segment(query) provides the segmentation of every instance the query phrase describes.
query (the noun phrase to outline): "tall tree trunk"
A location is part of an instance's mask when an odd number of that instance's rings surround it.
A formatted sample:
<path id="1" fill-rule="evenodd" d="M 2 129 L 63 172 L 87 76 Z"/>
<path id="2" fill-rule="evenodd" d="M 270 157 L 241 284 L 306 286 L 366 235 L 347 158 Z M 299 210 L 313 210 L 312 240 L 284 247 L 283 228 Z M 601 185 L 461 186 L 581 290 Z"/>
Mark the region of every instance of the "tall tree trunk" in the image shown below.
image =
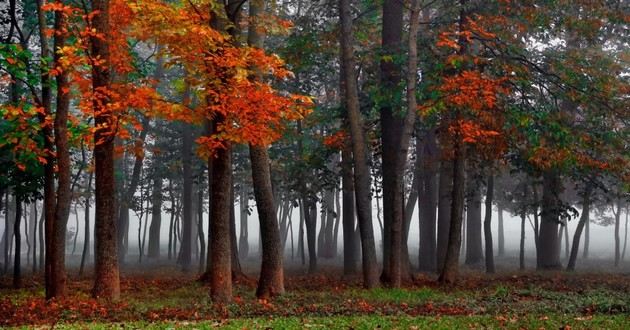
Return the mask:
<path id="1" fill-rule="evenodd" d="M 39 220 L 38 217 L 37 201 L 32 202 L 32 215 L 33 219 L 32 224 L 32 230 L 31 234 L 32 238 L 32 252 L 33 266 L 32 271 L 34 275 L 38 271 L 37 252 L 37 224 Z M 39 266 L 41 267 L 41 263 Z M 1 200 L 0 203 L 1 206 Z"/>
<path id="2" fill-rule="evenodd" d="M 45 276 L 45 286 L 46 292 L 51 291 L 51 253 L 45 253 L 45 246 L 52 246 L 53 228 L 55 213 L 55 205 L 56 201 L 55 190 L 55 175 L 54 162 L 55 156 L 50 152 L 45 155 L 46 163 L 44 166 L 44 195 L 43 216 L 44 223 L 40 222 L 40 265 L 44 265 Z M 44 125 L 48 117 L 52 115 L 51 106 L 52 101 L 51 80 L 49 75 L 50 67 L 47 65 L 41 65 L 41 105 L 44 111 L 38 117 L 39 121 L 42 125 L 42 138 L 44 142 L 44 148 L 51 151 L 53 150 L 53 128 L 49 125 Z M 41 9 L 44 4 L 44 0 L 37 0 L 37 9 L 41 54 L 42 59 L 51 57 L 47 32 L 48 26 L 45 11 Z M 43 239 L 45 236 L 45 243 Z"/>
<path id="3" fill-rule="evenodd" d="M 521 211 L 521 232 L 520 241 L 519 260 L 520 270 L 524 270 L 525 268 L 525 228 L 526 216 L 525 211 Z"/>
<path id="4" fill-rule="evenodd" d="M 415 111 L 406 111 L 409 116 L 404 121 L 398 116 L 394 115 L 396 92 L 401 79 L 401 68 L 395 61 L 381 60 L 380 65 L 381 79 L 380 84 L 386 100 L 381 106 L 380 110 L 382 155 L 384 235 L 383 256 L 383 269 L 382 280 L 393 287 L 399 287 L 401 282 L 403 215 L 403 173 L 406 163 L 409 140 L 415 119 Z M 386 55 L 396 56 L 401 52 L 403 21 L 403 2 L 396 0 L 384 0 L 383 5 L 382 28 L 382 49 Z M 410 92 L 413 96 L 411 102 L 415 102 L 415 80 Z M 412 52 L 412 62 L 414 56 Z"/>
<path id="5" fill-rule="evenodd" d="M 160 255 L 160 239 L 161 225 L 162 199 L 162 178 L 159 174 L 155 173 L 153 178 L 152 199 L 151 224 L 149 230 L 149 238 L 147 256 L 150 259 L 159 259 Z"/>
<path id="6" fill-rule="evenodd" d="M 57 185 L 55 215 L 53 229 L 53 236 L 47 249 L 50 254 L 50 285 L 47 289 L 46 294 L 47 299 L 65 296 L 66 292 L 65 250 L 67 223 L 70 211 L 71 197 L 71 169 L 69 145 L 67 124 L 69 119 L 68 115 L 70 103 L 68 73 L 64 70 L 56 76 L 57 90 L 57 103 L 54 124 L 55 148 L 57 164 Z M 55 29 L 62 32 L 66 29 L 65 14 L 59 11 L 55 11 Z M 57 33 L 55 37 L 54 46 L 56 50 L 64 47 L 66 42 L 66 33 Z M 62 67 L 60 54 L 55 52 L 54 61 L 57 66 Z"/>
<path id="7" fill-rule="evenodd" d="M 211 297 L 213 302 L 218 303 L 224 303 L 232 301 L 232 280 L 231 257 L 230 212 L 230 208 L 233 208 L 232 201 L 230 194 L 231 190 L 231 161 L 231 144 L 226 141 L 223 148 L 215 150 L 215 155 L 212 161 L 211 203 L 210 230 L 211 234 L 210 241 L 210 246 L 211 262 L 210 271 Z M 226 120 L 221 114 L 214 117 L 214 132 L 217 132 L 216 127 L 222 124 Z"/>
<path id="8" fill-rule="evenodd" d="M 239 257 L 236 232 L 236 227 L 235 208 L 234 210 L 235 202 L 235 196 L 234 189 L 233 176 L 231 176 L 230 181 L 231 182 L 230 187 L 231 188 L 230 193 L 230 235 L 231 267 L 232 278 L 235 280 L 244 276 L 241 267 Z"/>
<path id="9" fill-rule="evenodd" d="M 183 272 L 189 272 L 191 269 L 192 247 L 193 239 L 192 233 L 193 211 L 192 198 L 193 182 L 191 165 L 192 161 L 192 145 L 193 141 L 192 128 L 188 124 L 183 127 L 182 161 L 183 167 L 183 186 L 182 207 L 183 205 L 182 230 L 183 234 L 181 247 L 182 251 L 181 265 Z M 189 103 L 189 88 L 187 85 L 184 97 L 184 104 Z"/>
<path id="10" fill-rule="evenodd" d="M 353 177 L 352 160 L 352 147 L 348 140 L 346 141 L 342 150 L 341 175 L 342 173 L 342 204 L 343 238 L 344 268 L 344 275 L 354 275 L 357 271 L 357 263 L 354 239 L 355 239 L 354 231 L 355 225 L 355 206 Z"/>
<path id="11" fill-rule="evenodd" d="M 471 191 L 470 195 L 467 201 L 466 232 L 466 252 L 465 265 L 475 265 L 480 263 L 483 259 L 482 234 L 481 205 L 481 192 L 479 187 L 476 187 L 478 183 L 476 182 L 474 178 L 471 178 Z"/>
<path id="12" fill-rule="evenodd" d="M 198 199 L 197 208 L 197 213 L 198 237 L 200 245 L 199 270 L 200 272 L 204 272 L 205 268 L 206 258 L 206 243 L 205 236 L 203 228 L 203 203 L 204 199 L 203 194 L 203 184 L 201 182 L 198 186 L 199 190 L 197 195 Z"/>
<path id="13" fill-rule="evenodd" d="M 448 244 L 451 220 L 450 218 L 452 205 L 453 175 L 453 162 L 448 160 L 442 160 L 440 166 L 438 194 L 437 227 L 437 260 L 436 269 L 440 272 L 443 268 Z"/>
<path id="14" fill-rule="evenodd" d="M 309 199 L 302 201 L 305 206 L 305 221 L 307 246 L 308 250 L 309 258 L 309 273 L 315 273 L 317 270 L 317 263 L 316 240 L 317 209 L 316 202 Z"/>
<path id="15" fill-rule="evenodd" d="M 495 273 L 494 254 L 492 235 L 491 221 L 492 217 L 492 206 L 494 195 L 494 177 L 491 173 L 487 179 L 487 189 L 485 203 L 484 233 L 485 241 L 485 255 L 486 273 Z"/>
<path id="16" fill-rule="evenodd" d="M 614 262 L 615 267 L 619 267 L 620 255 L 620 220 L 622 208 L 622 201 L 620 196 L 617 200 L 617 210 L 614 214 L 615 218 L 614 228 L 614 232 L 615 250 L 614 249 L 615 257 Z"/>
<path id="17" fill-rule="evenodd" d="M 86 195 L 84 201 L 84 220 L 85 224 L 84 231 L 84 241 L 79 274 L 81 276 L 82 276 L 87 259 L 90 254 L 90 243 L 91 239 L 90 230 L 90 201 L 91 189 L 93 177 L 93 172 L 90 172 L 86 189 Z"/>
<path id="18" fill-rule="evenodd" d="M 504 231 L 504 227 L 503 210 L 501 206 L 497 206 L 498 208 L 498 255 L 500 256 L 504 256 L 505 254 L 505 246 Z"/>
<path id="19" fill-rule="evenodd" d="M 628 238 L 628 229 L 629 215 L 630 207 L 628 206 L 626 206 L 625 216 L 624 235 L 624 242 L 621 257 L 622 262 L 625 258 L 626 251 Z"/>
<path id="20" fill-rule="evenodd" d="M 248 234 L 248 226 L 249 198 L 248 189 L 244 183 L 242 183 L 240 189 L 240 204 L 239 202 L 240 210 L 240 226 L 239 241 L 238 245 L 239 249 L 239 255 L 241 259 L 246 259 L 249 253 Z"/>
<path id="21" fill-rule="evenodd" d="M 572 247 L 570 255 L 567 266 L 567 271 L 574 271 L 576 263 L 582 232 L 585 225 L 589 220 L 590 206 L 591 201 L 590 198 L 592 188 L 589 186 L 587 186 L 583 194 L 582 205 L 582 213 L 574 234 Z"/>
<path id="22" fill-rule="evenodd" d="M 424 135 L 422 141 L 418 141 L 418 149 L 417 156 L 421 163 L 418 167 L 420 172 L 422 173 L 420 178 L 421 182 L 419 189 L 418 199 L 419 211 L 418 213 L 420 234 L 419 241 L 419 269 L 422 271 L 432 272 L 436 271 L 436 247 L 436 214 L 437 198 L 438 194 L 437 189 L 437 183 L 438 151 L 434 131 L 430 128 Z"/>
<path id="23" fill-rule="evenodd" d="M 542 207 L 540 228 L 538 242 L 538 247 L 540 259 L 539 269 L 557 269 L 561 267 L 560 258 L 560 250 L 558 230 L 559 222 L 559 210 L 560 204 L 559 197 L 561 189 L 561 181 L 559 175 L 553 170 L 548 170 L 543 175 L 543 188 Z"/>
<path id="24" fill-rule="evenodd" d="M 20 224 L 22 216 L 22 201 L 18 193 L 16 196 L 15 219 L 13 230 L 15 240 L 15 249 L 13 269 L 13 287 L 17 289 L 21 287 L 22 283 L 21 272 L 21 243 Z"/>
<path id="25" fill-rule="evenodd" d="M 304 237 L 305 215 L 305 208 L 304 204 L 302 200 L 299 201 L 300 213 L 300 221 L 298 235 L 298 253 L 300 256 L 301 260 L 301 264 L 304 266 L 306 262 L 305 250 L 304 243 Z"/>
<path id="26" fill-rule="evenodd" d="M 587 259 L 589 255 L 590 234 L 590 220 L 585 223 L 585 227 L 584 234 L 585 235 L 584 240 L 584 246 L 582 258 Z"/>
<path id="27" fill-rule="evenodd" d="M 94 140 L 97 142 L 94 148 L 95 170 L 96 183 L 95 190 L 95 279 L 92 296 L 110 299 L 118 299 L 120 294 L 119 269 L 118 270 L 115 211 L 114 141 L 108 128 L 115 127 L 114 119 L 105 107 L 109 101 L 108 96 L 98 91 L 103 89 L 108 90 L 110 85 L 109 51 L 108 38 L 91 37 L 91 54 L 102 59 L 107 64 L 92 67 L 93 90 L 97 91 L 93 103 L 96 129 Z M 109 0 L 92 0 L 92 9 L 97 13 L 92 20 L 93 28 L 97 33 L 107 36 L 110 30 L 109 21 Z"/>
<path id="28" fill-rule="evenodd" d="M 271 179 L 269 165 L 270 161 L 266 147 L 260 146 L 250 145 L 250 158 L 252 169 L 252 175 L 254 192 L 256 200 L 256 206 L 258 210 L 262 243 L 262 261 L 259 281 L 256 293 L 256 297 L 264 299 L 284 293 L 284 283 L 283 260 L 280 237 L 280 233 L 274 209 L 273 193 L 271 187 Z M 254 0 L 250 5 L 255 4 L 261 7 L 254 6 L 254 10 L 250 6 L 250 16 L 257 17 L 262 10 L 262 0 Z M 258 45 L 257 43 L 251 42 L 251 44 Z"/>
<path id="29" fill-rule="evenodd" d="M 363 277 L 363 285 L 367 288 L 378 286 L 378 268 L 372 220 L 370 196 L 370 173 L 368 165 L 368 153 L 364 135 L 364 128 L 359 106 L 357 80 L 353 47 L 354 43 L 350 0 L 339 0 L 339 6 L 341 26 L 340 41 L 342 56 L 342 64 L 345 75 L 345 84 L 346 88 L 345 105 L 350 128 L 354 166 L 354 184 L 356 203 L 356 208 L 361 238 Z"/>

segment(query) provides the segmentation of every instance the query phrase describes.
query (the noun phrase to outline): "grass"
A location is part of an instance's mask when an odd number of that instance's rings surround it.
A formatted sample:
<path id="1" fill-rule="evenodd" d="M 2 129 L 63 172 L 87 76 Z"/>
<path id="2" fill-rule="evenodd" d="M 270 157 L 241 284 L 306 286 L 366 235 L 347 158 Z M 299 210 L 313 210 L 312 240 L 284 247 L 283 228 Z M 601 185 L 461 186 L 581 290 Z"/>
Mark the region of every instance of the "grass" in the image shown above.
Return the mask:
<path id="1" fill-rule="evenodd" d="M 630 275 L 557 275 L 520 274 L 498 276 L 491 278 L 466 276 L 454 287 L 440 287 L 432 280 L 417 281 L 399 289 L 378 288 L 369 290 L 361 289 L 357 281 L 342 280 L 338 277 L 295 276 L 287 278 L 287 293 L 270 302 L 255 299 L 253 283 L 245 283 L 235 287 L 233 303 L 225 306 L 214 306 L 209 301 L 209 288 L 190 277 L 171 275 L 156 279 L 139 276 L 125 277 L 122 283 L 122 300 L 114 305 L 89 299 L 90 280 L 72 280 L 72 296 L 52 307 L 43 302 L 43 293 L 38 283 L 19 291 L 0 289 L 0 327 L 15 326 L 29 328 L 36 325 L 54 325 L 63 328 L 154 328 L 159 329 L 178 328 L 277 329 L 341 329 L 402 329 L 529 328 L 559 329 L 568 325 L 573 329 L 630 329 Z"/>

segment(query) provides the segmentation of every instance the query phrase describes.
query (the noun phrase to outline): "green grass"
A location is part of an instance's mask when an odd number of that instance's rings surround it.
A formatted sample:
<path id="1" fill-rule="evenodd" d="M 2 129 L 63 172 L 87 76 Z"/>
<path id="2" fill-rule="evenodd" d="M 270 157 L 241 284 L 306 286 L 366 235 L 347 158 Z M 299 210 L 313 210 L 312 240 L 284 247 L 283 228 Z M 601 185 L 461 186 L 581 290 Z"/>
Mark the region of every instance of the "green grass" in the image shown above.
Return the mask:
<path id="1" fill-rule="evenodd" d="M 528 316 L 521 317 L 513 316 L 492 316 L 488 315 L 476 316 L 431 316 L 427 317 L 391 316 L 384 316 L 372 315 L 368 316 L 303 317 L 269 318 L 259 318 L 196 322 L 161 322 L 155 323 L 139 322 L 108 324 L 96 323 L 92 324 L 84 323 L 65 325 L 59 325 L 57 329 L 73 329 L 78 328 L 101 329 L 110 329 L 114 328 L 133 329 L 143 328 L 148 329 L 210 329 L 214 328 L 229 329 L 389 329 L 490 329 L 498 328 L 505 329 L 561 329 L 568 325 L 572 329 L 627 329 L 630 325 L 630 320 L 627 315 L 585 317 L 573 315 Z"/>

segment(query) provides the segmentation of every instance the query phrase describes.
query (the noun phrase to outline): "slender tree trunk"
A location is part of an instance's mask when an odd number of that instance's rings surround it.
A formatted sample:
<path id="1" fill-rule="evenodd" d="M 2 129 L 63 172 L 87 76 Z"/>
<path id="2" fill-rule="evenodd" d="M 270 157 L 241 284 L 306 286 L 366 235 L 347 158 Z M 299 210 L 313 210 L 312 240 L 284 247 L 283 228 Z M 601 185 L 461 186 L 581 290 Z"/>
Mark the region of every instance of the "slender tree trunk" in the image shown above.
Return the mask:
<path id="1" fill-rule="evenodd" d="M 45 276 L 45 286 L 46 292 L 51 292 L 51 253 L 45 253 L 45 246 L 52 246 L 53 228 L 55 213 L 55 205 L 56 201 L 55 190 L 55 166 L 54 162 L 55 158 L 51 152 L 45 154 L 46 162 L 44 166 L 44 187 L 43 224 L 40 220 L 40 265 L 44 265 Z M 52 115 L 51 106 L 52 101 L 51 80 L 49 75 L 50 67 L 47 65 L 41 65 L 41 105 L 44 111 L 38 117 L 39 121 L 42 125 L 42 138 L 44 142 L 44 148 L 51 151 L 53 150 L 53 128 L 49 125 L 44 125 L 48 117 Z M 42 59 L 51 57 L 48 38 L 46 32 L 48 28 L 46 15 L 42 7 L 44 4 L 44 0 L 37 0 L 37 9 L 41 54 Z"/>
<path id="2" fill-rule="evenodd" d="M 497 206 L 498 208 L 498 255 L 502 257 L 503 256 L 505 255 L 505 246 L 504 231 L 503 214 L 503 210 L 501 206 Z"/>
<path id="3" fill-rule="evenodd" d="M 543 193 L 542 204 L 541 221 L 538 242 L 538 247 L 540 258 L 539 269 L 557 269 L 561 267 L 560 258 L 560 250 L 558 230 L 559 220 L 558 208 L 560 207 L 559 195 L 561 190 L 561 181 L 559 176 L 555 171 L 551 170 L 544 173 L 543 178 Z"/>
<path id="4" fill-rule="evenodd" d="M 147 255 L 148 259 L 159 259 L 160 255 L 160 242 L 162 203 L 162 185 L 163 181 L 161 176 L 158 174 L 154 174 L 152 193 L 152 208 L 151 215 L 152 213 L 151 224 L 149 230 L 149 239 Z"/>
<path id="5" fill-rule="evenodd" d="M 614 215 L 615 215 L 614 233 L 615 249 L 615 260 L 614 258 L 615 263 L 615 267 L 619 267 L 620 255 L 620 219 L 622 208 L 621 203 L 622 205 L 622 201 L 621 198 L 618 198 L 617 203 L 617 210 Z"/>
<path id="6" fill-rule="evenodd" d="M 354 184 L 356 203 L 356 208 L 361 238 L 363 277 L 363 285 L 367 288 L 378 286 L 378 268 L 372 221 L 370 194 L 370 173 L 368 165 L 368 154 L 364 134 L 363 120 L 360 113 L 356 72 L 353 47 L 354 43 L 350 0 L 339 0 L 339 6 L 341 26 L 340 40 L 342 56 L 342 64 L 345 75 L 345 84 L 346 88 L 345 105 L 351 134 L 352 150 L 354 162 Z"/>
<path id="7" fill-rule="evenodd" d="M 306 262 L 305 250 L 304 243 L 304 237 L 305 215 L 305 208 L 304 204 L 302 200 L 299 201 L 300 213 L 300 222 L 298 236 L 298 253 L 300 256 L 301 260 L 301 264 L 304 266 Z"/>
<path id="8" fill-rule="evenodd" d="M 17 289 L 21 287 L 22 283 L 21 272 L 21 243 L 20 224 L 22 216 L 22 202 L 20 197 L 16 193 L 16 197 L 15 220 L 13 229 L 15 240 L 15 252 L 14 256 L 13 279 L 13 287 Z"/>
<path id="9" fill-rule="evenodd" d="M 582 213 L 574 234 L 572 247 L 570 255 L 567 266 L 567 271 L 574 271 L 575 269 L 576 262 L 579 249 L 580 241 L 583 229 L 586 223 L 589 222 L 591 188 L 587 186 L 584 191 L 582 203 Z"/>
<path id="10" fill-rule="evenodd" d="M 341 165 L 342 179 L 342 203 L 343 235 L 344 271 L 344 275 L 354 275 L 357 271 L 356 251 L 352 250 L 355 248 L 354 238 L 355 218 L 355 206 L 352 162 L 352 146 L 347 140 L 342 150 L 342 161 Z"/>
<path id="11" fill-rule="evenodd" d="M 183 272 L 189 272 L 191 269 L 192 247 L 192 223 L 193 219 L 192 194 L 193 182 L 191 165 L 192 159 L 192 145 L 193 141 L 192 128 L 188 125 L 184 125 L 183 130 L 182 160 L 183 168 L 183 195 L 182 199 L 183 213 L 182 222 L 183 234 L 181 247 L 182 251 L 182 255 L 181 264 Z M 187 85 L 184 100 L 185 104 L 189 103 L 189 88 Z"/>
<path id="12" fill-rule="evenodd" d="M 236 222 L 234 206 L 235 206 L 235 199 L 233 179 L 231 175 L 230 182 L 230 219 L 230 234 L 231 268 L 232 278 L 235 280 L 244 276 L 241 267 L 239 258 L 238 245 L 236 233 Z"/>
<path id="13" fill-rule="evenodd" d="M 307 199 L 303 202 L 305 206 L 305 222 L 308 253 L 309 255 L 309 268 L 308 270 L 310 274 L 317 272 L 317 263 L 316 240 L 317 209 L 316 202 Z"/>
<path id="14" fill-rule="evenodd" d="M 283 260 L 280 237 L 280 233 L 277 220 L 275 216 L 273 194 L 271 187 L 271 178 L 269 168 L 269 159 L 267 148 L 263 146 L 250 145 L 250 158 L 252 169 L 252 175 L 254 192 L 259 216 L 260 228 L 260 233 L 262 240 L 262 262 L 259 281 L 256 293 L 256 297 L 264 299 L 284 293 L 284 283 Z M 250 16 L 257 17 L 262 10 L 263 1 L 259 0 L 254 0 L 250 5 L 255 3 L 261 7 L 250 8 Z M 250 42 L 251 44 L 258 45 L 258 43 Z"/>
<path id="15" fill-rule="evenodd" d="M 239 202 L 240 210 L 240 222 L 239 245 L 239 250 L 240 258 L 245 259 L 247 258 L 249 253 L 248 234 L 248 222 L 249 202 L 248 189 L 243 182 L 240 189 L 240 204 Z"/>
<path id="16" fill-rule="evenodd" d="M 93 177 L 93 172 L 90 172 L 86 189 L 86 196 L 84 200 L 84 220 L 85 224 L 84 231 L 84 241 L 79 274 L 81 276 L 82 276 L 87 259 L 90 254 L 90 218 L 90 201 L 91 189 Z"/>
<path id="17" fill-rule="evenodd" d="M 491 173 L 487 179 L 487 190 L 485 202 L 484 234 L 485 240 L 485 256 L 486 272 L 491 274 L 495 272 L 494 253 L 492 235 L 491 221 L 492 217 L 492 206 L 494 195 L 494 177 Z"/>
<path id="18" fill-rule="evenodd" d="M 584 240 L 584 246 L 582 258 L 587 259 L 589 255 L 590 234 L 590 220 L 585 223 L 585 227 L 584 234 L 585 235 Z"/>
<path id="19" fill-rule="evenodd" d="M 93 296 L 109 299 L 118 299 L 120 294 L 119 273 L 117 255 L 115 208 L 114 141 L 107 127 L 115 127 L 108 110 L 104 108 L 109 101 L 107 95 L 96 92 L 94 104 L 95 124 L 98 128 L 93 139 L 97 142 L 94 148 L 95 170 L 96 183 L 95 188 L 95 279 L 93 291 Z M 100 57 L 106 64 L 102 66 L 93 66 L 92 70 L 93 90 L 109 89 L 110 83 L 109 54 L 108 40 L 97 37 L 91 37 L 91 54 L 96 57 Z M 109 20 L 109 0 L 92 0 L 92 9 L 99 14 L 94 15 L 92 22 L 93 29 L 99 34 L 106 35 L 110 31 Z"/>
<path id="20" fill-rule="evenodd" d="M 622 262 L 625 258 L 626 250 L 627 246 L 628 236 L 628 229 L 629 215 L 630 207 L 628 206 L 626 206 L 625 219 L 624 232 L 624 241 L 621 258 Z"/>
<path id="21" fill-rule="evenodd" d="M 465 265 L 476 265 L 483 261 L 482 232 L 481 207 L 481 191 L 479 187 L 471 187 L 471 192 L 467 201 L 466 232 L 466 254 Z M 477 184 L 472 178 L 471 182 L 473 182 L 470 186 L 476 186 Z"/>
<path id="22" fill-rule="evenodd" d="M 68 91 L 68 73 L 64 70 L 56 76 L 57 90 L 57 103 L 54 124 L 54 130 L 57 173 L 57 183 L 55 215 L 53 229 L 53 236 L 47 249 L 50 254 L 50 285 L 46 293 L 47 299 L 65 296 L 66 292 L 65 251 L 67 224 L 70 211 L 71 197 L 71 167 L 67 124 L 69 119 L 70 95 Z M 55 29 L 60 32 L 66 29 L 65 14 L 57 10 L 55 14 Z M 57 33 L 55 36 L 54 49 L 64 48 L 66 41 L 66 33 Z M 61 66 L 61 54 L 55 53 L 54 60 L 57 66 Z"/>
<path id="23" fill-rule="evenodd" d="M 465 163 L 465 147 L 460 140 L 455 142 L 455 158 L 453 162 L 453 174 L 452 203 L 450 217 L 451 221 L 445 258 L 443 267 L 438 281 L 441 283 L 446 283 L 450 284 L 454 283 L 458 275 L 459 269 L 459 256 L 461 245 L 462 234 L 461 233 L 464 202 L 464 192 L 465 177 L 464 173 Z"/>
<path id="24" fill-rule="evenodd" d="M 204 272 L 205 268 L 206 258 L 206 243 L 204 231 L 203 226 L 203 203 L 204 199 L 203 194 L 203 186 L 200 182 L 199 186 L 198 184 L 199 190 L 197 195 L 198 199 L 197 207 L 198 231 L 198 236 L 200 244 L 199 270 L 199 272 Z"/>
<path id="25" fill-rule="evenodd" d="M 439 177 L 439 192 L 437 216 L 437 262 L 436 269 L 440 271 L 443 269 L 448 244 L 451 220 L 450 215 L 451 215 L 450 211 L 452 206 L 451 202 L 453 186 L 453 161 L 443 160 L 441 162 Z"/>
<path id="26" fill-rule="evenodd" d="M 230 214 L 230 208 L 233 208 L 231 196 L 231 144 L 225 140 L 224 144 L 225 148 L 215 150 L 215 155 L 212 161 L 212 181 L 211 198 L 212 202 L 210 222 L 211 233 L 210 242 L 211 264 L 210 271 L 211 297 L 213 302 L 218 303 L 224 303 L 232 301 L 232 280 L 231 257 Z M 217 115 L 214 119 L 214 130 L 226 120 L 222 115 Z"/>
<path id="27" fill-rule="evenodd" d="M 37 253 L 37 222 L 39 221 L 38 217 L 37 201 L 34 201 L 32 210 L 33 214 L 32 214 L 34 221 L 33 219 L 32 226 L 32 252 L 33 266 L 32 271 L 34 275 L 38 270 Z M 1 206 L 1 202 L 0 200 L 0 204 Z M 41 263 L 40 266 L 41 268 Z"/>
<path id="28" fill-rule="evenodd" d="M 420 178 L 421 182 L 419 189 L 418 199 L 419 211 L 418 213 L 420 234 L 419 241 L 419 268 L 421 271 L 436 272 L 436 213 L 438 191 L 437 186 L 438 151 L 434 131 L 429 129 L 424 136 L 423 140 L 417 142 L 419 150 L 417 152 L 418 161 L 421 162 L 418 167 L 419 171 L 417 175 L 422 173 Z"/>
<path id="29" fill-rule="evenodd" d="M 75 203 L 75 232 L 73 240 L 73 246 L 71 254 L 73 257 L 76 251 L 76 245 L 78 236 L 79 226 L 79 218 L 77 206 Z"/>
<path id="30" fill-rule="evenodd" d="M 521 211 L 521 234 L 520 241 L 519 260 L 520 270 L 524 270 L 525 268 L 525 228 L 526 216 L 525 211 Z"/>

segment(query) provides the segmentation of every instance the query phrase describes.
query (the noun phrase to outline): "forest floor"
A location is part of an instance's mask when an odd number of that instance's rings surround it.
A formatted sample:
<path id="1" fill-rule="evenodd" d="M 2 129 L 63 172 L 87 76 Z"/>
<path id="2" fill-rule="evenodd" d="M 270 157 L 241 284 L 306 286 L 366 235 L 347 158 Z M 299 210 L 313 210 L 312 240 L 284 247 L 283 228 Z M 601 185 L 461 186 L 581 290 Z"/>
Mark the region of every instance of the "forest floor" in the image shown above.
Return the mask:
<path id="1" fill-rule="evenodd" d="M 101 302 L 90 298 L 91 278 L 87 276 L 81 278 L 70 276 L 68 298 L 48 303 L 44 302 L 43 284 L 40 276 L 25 277 L 23 290 L 9 289 L 10 278 L 0 278 L 0 327 L 49 328 L 189 328 L 277 329 L 296 328 L 386 329 L 465 328 L 626 329 L 630 328 L 630 274 L 547 272 L 543 273 L 503 271 L 495 275 L 489 275 L 473 270 L 464 270 L 460 281 L 453 287 L 440 287 L 433 276 L 417 275 L 401 289 L 380 288 L 369 290 L 361 289 L 359 277 L 343 278 L 338 267 L 322 266 L 318 275 L 304 275 L 302 270 L 288 270 L 286 278 L 286 294 L 271 301 L 260 301 L 255 298 L 255 279 L 244 278 L 236 284 L 233 304 L 222 306 L 212 305 L 209 301 L 209 287 L 191 275 L 184 275 L 175 267 L 162 265 L 147 269 L 134 268 L 124 271 L 121 280 L 121 300 L 113 303 Z"/>

